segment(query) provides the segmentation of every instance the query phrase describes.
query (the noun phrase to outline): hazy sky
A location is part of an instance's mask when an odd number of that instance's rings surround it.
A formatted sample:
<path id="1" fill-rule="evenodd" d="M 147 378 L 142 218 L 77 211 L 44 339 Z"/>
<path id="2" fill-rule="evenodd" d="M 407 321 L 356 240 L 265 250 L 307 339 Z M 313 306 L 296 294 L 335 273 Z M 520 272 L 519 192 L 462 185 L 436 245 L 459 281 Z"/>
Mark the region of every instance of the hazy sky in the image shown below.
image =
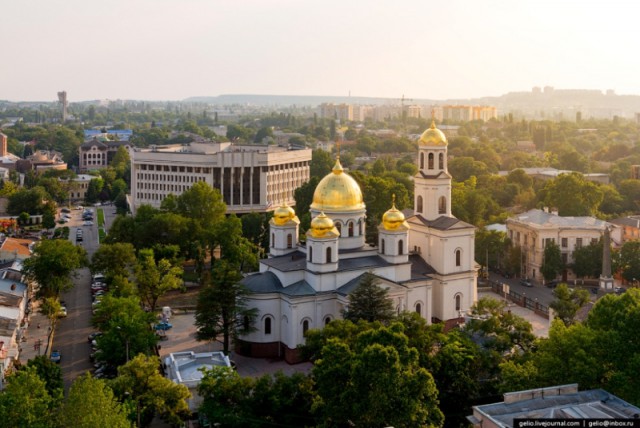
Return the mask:
<path id="1" fill-rule="evenodd" d="M 128 99 L 175 100 L 193 96 L 213 96 L 223 94 L 340 95 L 445 99 L 501 95 L 510 91 L 529 91 L 534 85 L 562 88 L 613 89 L 619 94 L 640 94 L 640 24 L 640 5 L 637 1 L 497 0 L 322 0 L 6 0 L 2 4 L 0 86 L 0 100 L 56 100 L 56 91 L 67 90 L 70 102 L 94 99 Z"/>

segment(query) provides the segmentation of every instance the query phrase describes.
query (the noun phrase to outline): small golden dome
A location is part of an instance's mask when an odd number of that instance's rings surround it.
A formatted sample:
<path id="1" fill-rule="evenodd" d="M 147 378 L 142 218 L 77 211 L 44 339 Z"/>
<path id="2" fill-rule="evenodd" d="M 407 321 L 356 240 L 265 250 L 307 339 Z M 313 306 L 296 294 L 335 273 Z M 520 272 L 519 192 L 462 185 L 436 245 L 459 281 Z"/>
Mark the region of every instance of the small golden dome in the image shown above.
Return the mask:
<path id="1" fill-rule="evenodd" d="M 385 212 L 382 218 L 382 224 L 386 230 L 395 230 L 402 225 L 405 221 L 405 217 L 403 213 L 396 208 L 395 203 L 395 195 L 393 195 L 393 199 L 392 208 Z"/>
<path id="2" fill-rule="evenodd" d="M 312 236 L 316 238 L 320 238 L 326 235 L 330 231 L 334 228 L 334 224 L 333 220 L 325 215 L 324 212 L 322 212 L 312 220 L 310 226 L 310 231 Z"/>
<path id="3" fill-rule="evenodd" d="M 439 147 L 448 145 L 446 137 L 443 132 L 438 129 L 435 125 L 435 121 L 432 120 L 432 124 L 421 136 L 419 140 L 419 145 L 424 146 L 437 146 Z"/>
<path id="4" fill-rule="evenodd" d="M 276 225 L 281 226 L 285 224 L 296 217 L 295 211 L 289 205 L 284 204 L 273 211 L 273 220 Z"/>
<path id="5" fill-rule="evenodd" d="M 349 174 L 345 173 L 338 158 L 331 172 L 321 180 L 316 189 L 313 196 L 313 201 L 310 208 L 320 211 L 353 211 L 365 209 L 362 192 L 357 182 Z"/>

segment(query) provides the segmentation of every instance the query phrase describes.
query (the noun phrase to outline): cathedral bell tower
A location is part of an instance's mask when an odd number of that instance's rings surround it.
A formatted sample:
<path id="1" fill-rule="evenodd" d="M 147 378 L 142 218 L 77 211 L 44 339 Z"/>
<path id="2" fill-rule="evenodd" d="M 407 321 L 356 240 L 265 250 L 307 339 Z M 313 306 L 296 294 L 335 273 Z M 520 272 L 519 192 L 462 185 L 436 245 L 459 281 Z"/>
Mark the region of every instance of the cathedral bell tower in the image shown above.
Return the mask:
<path id="1" fill-rule="evenodd" d="M 331 218 L 328 217 L 322 212 L 312 220 L 309 229 L 306 234 L 307 252 L 307 269 L 316 272 L 335 272 L 338 268 L 338 242 L 340 234 Z"/>
<path id="2" fill-rule="evenodd" d="M 388 262 L 395 264 L 408 262 L 408 251 L 409 227 L 402 212 L 397 209 L 395 205 L 395 194 L 393 198 L 392 208 L 385 212 L 382 219 L 382 222 L 378 228 L 379 234 L 378 250 L 381 257 Z"/>
<path id="3" fill-rule="evenodd" d="M 296 251 L 299 234 L 299 220 L 292 208 L 283 203 L 283 205 L 277 208 L 274 212 L 273 217 L 270 221 L 270 247 L 269 256 L 271 257 L 284 255 Z"/>
<path id="4" fill-rule="evenodd" d="M 418 172 L 414 178 L 415 188 L 414 213 L 421 216 L 427 220 L 434 220 L 442 216 L 451 217 L 451 177 L 447 170 L 447 138 L 435 125 L 433 119 L 431 127 L 424 132 L 418 141 L 419 148 L 418 159 Z"/>

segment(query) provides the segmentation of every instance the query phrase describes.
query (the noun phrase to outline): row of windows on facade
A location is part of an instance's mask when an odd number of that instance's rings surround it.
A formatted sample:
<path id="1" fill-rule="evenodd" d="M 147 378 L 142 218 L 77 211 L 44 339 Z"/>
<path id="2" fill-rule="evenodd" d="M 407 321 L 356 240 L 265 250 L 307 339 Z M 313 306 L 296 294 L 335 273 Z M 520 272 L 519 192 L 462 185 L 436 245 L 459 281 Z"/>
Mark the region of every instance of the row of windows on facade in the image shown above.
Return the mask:
<path id="1" fill-rule="evenodd" d="M 434 169 L 434 154 L 429 152 L 427 160 L 428 168 L 429 169 L 431 170 Z M 440 152 L 438 159 L 439 164 L 439 168 L 440 170 L 444 170 L 444 154 Z M 424 153 L 420 153 L 420 169 L 425 169 L 425 158 Z"/>
<path id="2" fill-rule="evenodd" d="M 272 335 L 272 330 L 273 318 L 270 316 L 265 316 L 263 320 L 263 331 L 265 335 Z M 454 296 L 455 306 L 456 311 L 461 311 L 461 305 L 462 295 L 458 293 Z M 310 319 L 304 319 L 301 324 L 302 324 L 302 329 L 304 335 L 307 332 L 310 326 Z M 416 303 L 414 308 L 415 312 L 422 316 L 422 303 Z M 333 319 L 329 316 L 324 317 L 324 326 L 327 326 Z M 244 320 L 245 328 L 248 330 L 250 326 L 250 321 L 248 317 L 245 317 Z M 399 306 L 397 309 L 398 313 L 400 312 Z"/>
<path id="3" fill-rule="evenodd" d="M 83 159 L 87 160 L 88 159 L 102 159 L 107 157 L 107 154 L 105 153 L 88 153 L 90 154 L 85 153 L 84 155 L 83 153 Z"/>
<path id="4" fill-rule="evenodd" d="M 176 172 L 201 173 L 210 174 L 214 168 L 208 167 L 198 167 L 184 166 L 168 165 L 146 164 L 140 164 L 139 168 L 144 171 L 153 171 Z M 303 161 L 301 162 L 288 163 L 253 168 L 257 169 L 261 168 L 261 172 L 276 172 L 289 170 L 295 168 L 309 168 L 309 161 Z M 226 168 L 232 168 L 231 166 Z M 238 169 L 243 167 L 237 167 Z M 215 169 L 221 169 L 220 167 Z"/>
<path id="5" fill-rule="evenodd" d="M 446 205 L 447 201 L 445 196 L 441 196 L 438 200 L 438 213 L 441 214 L 446 214 Z M 424 212 L 423 211 L 423 204 L 424 206 L 423 197 L 418 195 L 417 200 L 417 204 L 416 211 L 420 213 Z"/>
<path id="6" fill-rule="evenodd" d="M 590 239 L 590 243 L 594 244 L 598 242 L 598 238 L 575 238 L 575 248 L 583 248 L 583 242 Z M 553 244 L 557 243 L 555 238 L 543 238 L 543 247 L 545 248 L 553 243 Z M 563 237 L 561 240 L 561 248 L 569 248 L 569 238 Z M 523 245 L 528 245 L 529 238 L 529 234 L 523 234 Z M 521 232 L 516 232 L 516 236 L 515 243 L 521 243 Z M 510 229 L 509 233 L 510 239 L 513 240 L 514 235 L 514 231 Z M 532 246 L 536 246 L 536 241 L 535 237 L 532 237 Z"/>

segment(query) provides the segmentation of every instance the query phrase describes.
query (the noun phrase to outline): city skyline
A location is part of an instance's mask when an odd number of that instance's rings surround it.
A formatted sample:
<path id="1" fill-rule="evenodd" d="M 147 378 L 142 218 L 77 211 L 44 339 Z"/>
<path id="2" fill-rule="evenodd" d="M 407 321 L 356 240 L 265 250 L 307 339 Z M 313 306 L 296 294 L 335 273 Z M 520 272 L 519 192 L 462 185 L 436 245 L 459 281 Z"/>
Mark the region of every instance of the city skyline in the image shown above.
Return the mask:
<path id="1" fill-rule="evenodd" d="M 640 62 L 628 47 L 640 34 L 633 21 L 640 7 L 626 1 L 524 1 L 504 3 L 496 0 L 480 3 L 458 0 L 437 4 L 417 1 L 393 2 L 380 0 L 351 4 L 331 0 L 320 3 L 285 0 L 230 2 L 209 2 L 202 0 L 148 0 L 97 2 L 35 0 L 27 4 L 13 1 L 3 7 L 5 21 L 0 28 L 0 39 L 7 41 L 0 81 L 0 99 L 12 101 L 55 101 L 57 91 L 67 90 L 70 102 L 99 99 L 179 100 L 195 96 L 215 96 L 223 94 L 262 94 L 376 97 L 418 99 L 458 99 L 497 96 L 514 91 L 529 91 L 533 86 L 578 89 L 614 90 L 618 94 L 640 95 L 640 82 L 636 77 Z"/>

